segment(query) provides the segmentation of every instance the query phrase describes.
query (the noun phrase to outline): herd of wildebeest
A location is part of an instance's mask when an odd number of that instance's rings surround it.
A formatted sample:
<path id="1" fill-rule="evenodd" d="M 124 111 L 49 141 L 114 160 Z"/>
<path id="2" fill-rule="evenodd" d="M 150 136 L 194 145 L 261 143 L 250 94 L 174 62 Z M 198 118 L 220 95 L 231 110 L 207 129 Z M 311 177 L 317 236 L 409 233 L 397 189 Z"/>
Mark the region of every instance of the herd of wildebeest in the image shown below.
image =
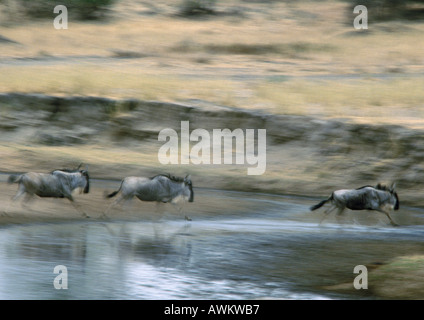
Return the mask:
<path id="1" fill-rule="evenodd" d="M 13 174 L 9 176 L 8 183 L 18 183 L 18 190 L 11 205 L 22 196 L 25 195 L 24 202 L 29 201 L 35 194 L 39 197 L 62 198 L 67 198 L 78 211 L 85 217 L 89 217 L 75 201 L 72 192 L 79 188 L 81 193 L 88 193 L 90 188 L 90 181 L 88 167 L 81 169 L 82 163 L 75 169 L 60 169 L 45 173 L 30 172 L 22 174 Z M 104 196 L 108 198 L 118 196 L 101 215 L 105 218 L 110 209 L 124 200 L 131 200 L 134 196 L 141 200 L 162 203 L 183 204 L 194 201 L 194 193 L 190 174 L 183 178 L 167 174 L 158 174 L 152 177 L 138 177 L 134 176 L 126 177 L 122 180 L 119 189 Z M 337 216 L 341 215 L 346 208 L 353 210 L 374 210 L 385 214 L 392 225 L 397 226 L 391 217 L 389 212 L 399 209 L 399 199 L 393 183 L 390 187 L 380 184 L 374 186 L 369 185 L 354 189 L 343 189 L 335 191 L 326 199 L 309 208 L 313 211 L 328 203 L 332 205 L 325 211 L 322 220 L 331 212 L 337 209 Z M 3 213 L 7 215 L 9 207 Z M 191 220 L 188 216 L 184 216 L 186 220 Z M 183 206 L 179 205 L 180 212 Z"/>

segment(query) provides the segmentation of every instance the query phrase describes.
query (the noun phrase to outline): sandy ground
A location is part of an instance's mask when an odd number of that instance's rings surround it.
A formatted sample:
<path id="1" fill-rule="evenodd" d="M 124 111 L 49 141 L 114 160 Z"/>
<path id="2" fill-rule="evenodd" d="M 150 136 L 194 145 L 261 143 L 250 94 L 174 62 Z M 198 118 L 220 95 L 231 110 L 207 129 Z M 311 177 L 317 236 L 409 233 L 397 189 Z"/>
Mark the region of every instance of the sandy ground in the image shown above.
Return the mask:
<path id="1" fill-rule="evenodd" d="M 217 217 L 228 214 L 245 214 L 249 212 L 260 212 L 260 203 L 256 204 L 243 200 L 247 195 L 241 195 L 240 201 L 233 197 L 229 198 L 225 196 L 225 191 L 201 189 L 195 189 L 195 202 L 187 203 L 180 213 L 178 205 L 166 204 L 159 204 L 148 202 L 141 202 L 136 198 L 111 208 L 106 217 L 102 216 L 114 199 L 105 199 L 104 195 L 118 189 L 121 181 L 91 181 L 89 194 L 80 194 L 76 190 L 73 195 L 76 203 L 90 218 L 85 217 L 66 199 L 43 198 L 35 197 L 28 202 L 24 202 L 24 196 L 13 203 L 12 199 L 17 190 L 17 184 L 8 184 L 4 181 L 0 181 L 0 225 L 6 225 L 36 223 L 56 223 L 78 221 L 111 221 L 115 220 L 130 221 L 160 221 L 164 219 L 179 219 L 184 220 L 184 214 L 194 220 L 200 217 Z M 207 196 L 211 193 L 216 196 Z M 7 209 L 7 215 L 3 211 Z"/>
<path id="2" fill-rule="evenodd" d="M 2 181 L 1 186 L 0 203 L 2 214 L 0 217 L 0 224 L 18 224 L 38 222 L 60 222 L 84 220 L 87 219 L 66 199 L 41 198 L 35 197 L 31 200 L 27 202 L 24 201 L 24 196 L 13 203 L 12 198 L 16 193 L 18 184 L 8 184 Z M 90 219 L 98 219 L 109 204 L 103 199 L 103 192 L 100 188 L 92 187 L 90 194 L 74 194 L 75 201 L 90 217 Z M 132 216 L 125 211 L 117 210 L 111 213 L 118 218 L 126 219 Z M 8 210 L 5 215 L 4 210 Z"/>
<path id="3" fill-rule="evenodd" d="M 204 188 L 195 188 L 195 202 L 186 204 L 181 209 L 178 205 L 143 202 L 135 198 L 117 205 L 107 210 L 116 198 L 106 199 L 104 195 L 119 189 L 120 181 L 92 179 L 90 183 L 90 191 L 87 195 L 75 191 L 73 195 L 76 203 L 90 218 L 83 216 L 67 199 L 41 198 L 36 196 L 31 200 L 25 203 L 24 196 L 13 203 L 12 199 L 17 190 L 18 184 L 9 184 L 5 182 L 4 176 L 0 176 L 0 226 L 39 223 L 57 223 L 83 221 L 97 221 L 101 222 L 114 221 L 150 221 L 159 222 L 165 220 L 185 220 L 185 214 L 193 221 L 206 218 L 218 219 L 222 216 L 235 215 L 240 216 L 253 214 L 260 215 L 263 211 L 262 199 L 266 201 L 281 201 L 282 206 L 285 203 L 304 204 L 308 207 L 322 199 L 318 197 L 292 196 L 283 196 L 260 193 L 245 192 Z M 389 220 L 382 214 L 369 211 L 356 211 L 346 210 L 340 218 L 332 214 L 325 217 L 324 223 L 371 225 L 390 227 Z M 422 209 L 404 206 L 400 210 L 391 213 L 392 218 L 401 226 L 423 225 Z M 316 221 L 317 227 L 324 216 L 323 209 L 312 212 L 306 209 L 289 218 L 304 221 Z M 107 211 L 107 216 L 102 215 Z M 7 214 L 3 213 L 7 209 Z"/>
<path id="4" fill-rule="evenodd" d="M 106 221 L 115 220 L 135 220 L 140 219 L 155 220 L 159 220 L 165 217 L 176 218 L 179 216 L 184 219 L 179 212 L 177 207 L 172 205 L 156 205 L 155 203 L 141 202 L 136 199 L 131 201 L 117 206 L 109 211 L 105 218 L 103 214 L 114 199 L 105 199 L 104 196 L 105 191 L 111 192 L 119 187 L 119 182 L 114 183 L 116 187 L 111 187 L 113 183 L 103 182 L 105 183 L 94 183 L 89 193 L 85 194 L 74 193 L 75 202 L 90 218 L 84 216 L 66 199 L 43 198 L 35 197 L 26 203 L 22 197 L 13 203 L 12 198 L 15 194 L 17 190 L 17 184 L 11 185 L 5 183 L 1 183 L 0 205 L 2 209 L 9 208 L 7 214 L 2 213 L 0 217 L 0 224 L 6 225 L 8 224 L 43 223 L 94 220 Z M 189 212 L 191 208 L 187 208 L 185 212 Z"/>

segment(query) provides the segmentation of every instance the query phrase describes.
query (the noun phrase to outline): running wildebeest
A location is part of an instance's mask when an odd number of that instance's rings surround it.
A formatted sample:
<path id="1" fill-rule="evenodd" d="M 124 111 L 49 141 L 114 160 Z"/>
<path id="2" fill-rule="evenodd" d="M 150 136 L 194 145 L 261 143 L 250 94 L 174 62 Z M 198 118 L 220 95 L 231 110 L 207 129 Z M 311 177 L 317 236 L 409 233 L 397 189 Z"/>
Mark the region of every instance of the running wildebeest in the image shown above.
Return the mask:
<path id="1" fill-rule="evenodd" d="M 148 201 L 160 203 L 167 203 L 169 202 L 175 204 L 181 202 L 193 202 L 194 196 L 192 182 L 189 175 L 184 178 L 177 177 L 166 174 L 159 174 L 151 178 L 141 177 L 127 177 L 123 179 L 118 190 L 106 195 L 107 198 L 111 198 L 121 192 L 119 197 L 111 204 L 103 214 L 104 217 L 108 211 L 123 200 L 127 200 L 131 199 L 135 196 L 142 201 Z M 186 216 L 185 216 L 185 220 L 192 220 Z M 180 206 L 180 212 L 182 209 Z"/>
<path id="2" fill-rule="evenodd" d="M 374 210 L 386 214 L 392 225 L 397 226 L 390 216 L 389 211 L 395 210 L 399 210 L 399 199 L 395 190 L 395 186 L 393 183 L 391 187 L 389 187 L 379 184 L 375 187 L 369 186 L 364 186 L 357 189 L 345 189 L 334 191 L 330 197 L 311 207 L 311 211 L 315 210 L 321 207 L 327 202 L 331 202 L 332 206 L 325 211 L 320 223 L 321 223 L 328 214 L 337 208 L 338 210 L 337 215 L 340 216 L 346 208 L 353 210 Z"/>
<path id="3" fill-rule="evenodd" d="M 13 198 L 13 202 L 15 201 L 23 195 L 26 194 L 24 201 L 25 203 L 35 195 L 41 197 L 64 198 L 69 199 L 74 207 L 84 216 L 88 218 L 89 216 L 78 207 L 74 200 L 72 193 L 75 189 L 80 188 L 82 192 L 87 193 L 89 192 L 89 176 L 87 170 L 79 170 L 79 166 L 77 170 L 66 169 L 60 170 L 55 170 L 49 173 L 42 173 L 30 172 L 22 174 L 13 174 L 9 176 L 8 183 L 19 183 L 19 188 L 16 194 Z M 5 209 L 4 213 L 7 213 Z"/>

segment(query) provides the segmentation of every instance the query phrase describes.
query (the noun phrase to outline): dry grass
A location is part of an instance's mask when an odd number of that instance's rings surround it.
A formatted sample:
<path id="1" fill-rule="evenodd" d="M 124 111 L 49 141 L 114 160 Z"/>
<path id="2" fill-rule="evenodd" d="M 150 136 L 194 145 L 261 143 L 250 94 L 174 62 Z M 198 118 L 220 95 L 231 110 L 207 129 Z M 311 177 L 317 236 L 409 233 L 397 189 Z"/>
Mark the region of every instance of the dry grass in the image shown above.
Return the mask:
<path id="1" fill-rule="evenodd" d="M 261 109 L 271 113 L 305 115 L 310 115 L 323 118 L 347 118 L 362 122 L 385 123 L 399 123 L 415 127 L 422 127 L 424 92 L 424 79 L 403 77 L 392 79 L 382 79 L 370 78 L 336 81 L 332 80 L 284 79 L 275 81 L 271 76 L 243 83 L 239 81 L 217 77 L 202 79 L 195 77 L 186 77 L 157 74 L 148 74 L 139 69 L 131 68 L 124 68 L 120 70 L 103 69 L 92 65 L 75 67 L 66 65 L 50 67 L 4 67 L 3 71 L 9 76 L 0 76 L 0 92 L 34 92 L 58 95 L 92 95 L 119 98 L 137 98 L 147 100 L 174 101 L 185 101 L 195 99 L 206 100 L 217 104 L 243 108 Z"/>
<path id="2" fill-rule="evenodd" d="M 421 89 L 424 84 L 424 79 L 403 78 L 392 80 L 367 79 L 344 81 L 289 81 L 285 82 L 260 84 L 256 89 L 256 95 L 258 99 L 273 106 L 273 111 L 277 113 L 311 115 L 319 117 L 341 117 L 368 120 L 372 122 L 391 123 L 398 123 L 400 113 L 405 120 L 410 120 L 413 126 L 418 125 L 414 120 L 420 121 L 424 115 L 422 104 L 424 100 L 424 94 Z"/>
<path id="3" fill-rule="evenodd" d="M 397 299 L 424 299 L 424 285 L 423 281 L 424 277 L 423 267 L 424 263 L 424 257 L 421 255 L 413 255 L 411 256 L 404 256 L 398 257 L 370 273 L 369 281 L 371 290 L 382 298 Z"/>
<path id="4" fill-rule="evenodd" d="M 185 19 L 175 15 L 179 11 L 175 2 L 166 0 L 156 2 L 120 0 L 112 11 L 112 19 L 104 22 L 87 22 L 69 21 L 69 30 L 55 30 L 50 21 L 31 22 L 22 19 L 6 22 L 0 27 L 0 35 L 18 44 L 2 43 L 0 57 L 0 92 L 35 92 L 65 95 L 95 95 L 123 98 L 129 97 L 152 100 L 183 101 L 198 99 L 235 107 L 261 109 L 270 112 L 344 118 L 362 122 L 399 123 L 416 127 L 421 125 L 419 119 L 423 114 L 423 78 L 409 76 L 422 73 L 424 69 L 423 23 L 388 22 L 382 23 L 370 23 L 369 30 L 360 32 L 353 28 L 346 11 L 346 3 L 337 1 L 259 2 L 230 1 L 217 3 L 217 11 L 227 13 L 203 19 Z M 355 80 L 348 80 L 350 75 L 361 75 Z M 143 12 L 155 13 L 146 16 Z M 372 77 L 379 73 L 382 77 Z"/>
<path id="5" fill-rule="evenodd" d="M 209 100 L 221 104 L 227 104 L 233 92 L 235 83 L 219 79 L 183 79 L 177 76 L 157 74 L 148 74 L 139 69 L 129 67 L 120 69 L 104 69 L 94 65 L 76 66 L 64 66 L 42 67 L 38 66 L 30 67 L 4 67 L 3 71 L 9 75 L 0 78 L 0 92 L 32 92 L 59 95 L 91 95 L 121 98 L 137 98 L 146 100 L 179 101 L 187 99 L 200 99 Z"/>

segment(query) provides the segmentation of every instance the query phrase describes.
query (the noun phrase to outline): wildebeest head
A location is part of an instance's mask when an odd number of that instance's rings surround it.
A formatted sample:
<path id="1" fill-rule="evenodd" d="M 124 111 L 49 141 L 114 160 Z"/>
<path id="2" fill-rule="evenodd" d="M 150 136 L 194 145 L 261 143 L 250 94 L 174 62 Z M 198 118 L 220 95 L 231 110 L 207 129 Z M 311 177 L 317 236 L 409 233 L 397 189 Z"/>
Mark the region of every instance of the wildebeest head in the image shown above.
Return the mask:
<path id="1" fill-rule="evenodd" d="M 189 200 L 187 201 L 192 202 L 194 201 L 194 194 L 192 184 L 191 177 L 192 176 L 188 175 L 184 178 L 184 185 L 188 187 L 190 192 Z"/>
<path id="2" fill-rule="evenodd" d="M 85 177 L 86 181 L 85 187 L 84 188 L 83 193 L 89 193 L 89 177 L 88 170 L 81 170 L 79 171 L 82 177 Z"/>
<path id="3" fill-rule="evenodd" d="M 390 203 L 393 204 L 393 208 L 394 210 L 398 210 L 400 206 L 399 199 L 398 195 L 395 189 L 396 185 L 395 183 L 391 183 L 393 184 L 389 187 L 380 183 L 378 183 L 375 188 L 375 189 L 385 191 L 390 193 Z"/>
<path id="4" fill-rule="evenodd" d="M 394 205 L 394 210 L 398 210 L 400 206 L 399 199 L 397 192 L 395 190 L 395 183 L 393 183 L 389 188 L 388 190 L 394 199 L 395 204 Z"/>

